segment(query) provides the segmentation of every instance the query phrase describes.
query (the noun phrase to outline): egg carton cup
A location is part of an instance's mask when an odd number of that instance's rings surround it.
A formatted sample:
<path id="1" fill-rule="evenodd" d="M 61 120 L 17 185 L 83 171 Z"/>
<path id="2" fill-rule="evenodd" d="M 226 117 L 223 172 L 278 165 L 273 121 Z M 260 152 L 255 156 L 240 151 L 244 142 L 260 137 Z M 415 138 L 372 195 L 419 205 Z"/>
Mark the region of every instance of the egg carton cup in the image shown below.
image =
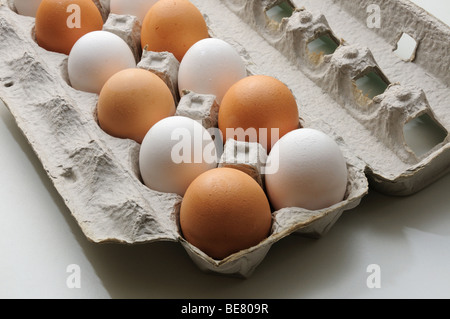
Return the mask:
<path id="1" fill-rule="evenodd" d="M 267 17 L 267 11 L 282 1 L 191 0 L 204 15 L 211 36 L 225 40 L 236 48 L 247 65 L 248 74 L 266 74 L 276 77 L 289 86 L 298 101 L 302 126 L 319 129 L 334 138 L 346 158 L 349 178 L 344 201 L 318 212 L 297 208 L 287 208 L 273 213 L 273 223 L 270 236 L 258 245 L 232 255 L 223 260 L 214 260 L 183 239 L 179 224 L 180 196 L 151 190 L 142 183 L 138 165 L 140 145 L 134 141 L 111 137 L 98 126 L 96 112 L 98 95 L 75 90 L 71 87 L 67 72 L 67 56 L 41 49 L 34 40 L 34 18 L 19 16 L 7 0 L 0 0 L 0 97 L 11 112 L 73 216 L 88 239 L 96 243 L 110 242 L 132 244 L 166 241 L 179 242 L 201 270 L 227 275 L 249 277 L 263 259 L 272 245 L 286 236 L 296 233 L 304 236 L 319 237 L 325 235 L 344 212 L 357 206 L 368 191 L 368 183 L 389 194 L 402 195 L 412 194 L 448 172 L 450 165 L 448 139 L 418 159 L 405 143 L 402 128 L 406 122 L 425 113 L 448 130 L 450 117 L 441 102 L 449 100 L 448 55 L 441 53 L 449 51 L 449 30 L 436 19 L 405 1 L 389 1 L 389 8 L 397 10 L 382 16 L 389 30 L 370 30 L 380 46 L 388 46 L 401 27 L 393 21 L 403 21 L 405 25 L 416 26 L 425 35 L 422 39 L 430 48 L 419 46 L 414 64 L 407 66 L 411 82 L 391 83 L 386 92 L 372 99 L 365 96 L 355 87 L 355 80 L 369 72 L 377 72 L 386 82 L 391 73 L 398 74 L 392 50 L 380 55 L 385 66 L 379 67 L 370 49 L 339 40 L 322 14 L 315 14 L 300 6 L 304 1 L 287 1 L 294 11 L 292 16 L 277 23 Z M 162 78 L 169 87 L 178 105 L 176 115 L 187 116 L 202 122 L 206 129 L 217 127 L 218 106 L 213 96 L 184 91 L 180 94 L 177 85 L 178 61 L 169 53 L 158 53 L 141 50 L 139 40 L 139 21 L 134 17 L 109 14 L 109 1 L 97 1 L 105 22 L 104 29 L 116 33 L 127 42 L 137 58 L 139 67 L 153 72 Z M 232 166 L 247 172 L 264 187 L 262 170 L 267 156 L 260 146 L 228 140 L 218 166 Z M 331 16 L 343 30 L 350 29 L 355 33 L 363 33 L 359 8 L 365 10 L 366 4 L 382 2 L 358 0 L 358 5 L 351 6 L 345 1 L 324 1 L 336 15 Z M 340 44 L 332 55 L 315 55 L 307 50 L 308 43 L 322 35 L 328 35 Z M 438 86 L 438 93 L 420 88 L 423 83 Z M 410 74 L 421 74 L 425 69 L 430 79 L 417 79 Z M 312 6 L 318 5 L 313 1 L 305 1 Z M 361 29 L 352 29 L 356 24 Z"/>

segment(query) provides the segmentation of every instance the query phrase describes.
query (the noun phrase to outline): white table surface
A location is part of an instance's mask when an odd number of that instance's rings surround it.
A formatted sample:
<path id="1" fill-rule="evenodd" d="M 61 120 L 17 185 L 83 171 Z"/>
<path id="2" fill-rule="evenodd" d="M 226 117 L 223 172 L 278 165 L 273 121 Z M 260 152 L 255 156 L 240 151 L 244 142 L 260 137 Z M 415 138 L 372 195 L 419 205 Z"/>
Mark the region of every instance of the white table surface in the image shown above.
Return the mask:
<path id="1" fill-rule="evenodd" d="M 345 213 L 328 234 L 320 240 L 307 239 L 292 235 L 275 244 L 250 278 L 245 280 L 205 274 L 196 267 L 181 246 L 176 243 L 157 243 L 135 246 L 91 244 L 85 237 L 44 171 L 40 163 L 5 107 L 0 106 L 0 298 L 289 298 L 450 298 L 450 174 L 416 195 L 404 198 L 387 197 L 372 191 L 358 208 Z M 445 0 L 414 0 L 448 24 L 450 24 L 450 2 Z M 380 265 L 381 274 L 381 288 L 369 289 L 366 282 L 369 275 L 366 268 L 372 264 Z M 81 288 L 70 289 L 66 283 L 69 276 L 67 266 L 77 264 L 81 271 Z"/>

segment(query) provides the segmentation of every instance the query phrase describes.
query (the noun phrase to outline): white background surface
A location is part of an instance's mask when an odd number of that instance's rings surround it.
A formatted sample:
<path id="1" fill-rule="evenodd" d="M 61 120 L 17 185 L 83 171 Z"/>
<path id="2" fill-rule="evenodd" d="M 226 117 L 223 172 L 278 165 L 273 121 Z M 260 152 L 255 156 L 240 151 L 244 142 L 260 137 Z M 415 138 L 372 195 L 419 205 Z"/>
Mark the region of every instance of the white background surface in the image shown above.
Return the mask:
<path id="1" fill-rule="evenodd" d="M 359 207 L 345 214 L 325 237 L 319 240 L 307 239 L 292 235 L 275 244 L 250 279 L 244 280 L 202 273 L 193 263 L 181 246 L 176 243 L 158 243 L 137 246 L 99 245 L 88 242 L 45 173 L 40 163 L 5 107 L 0 106 L 0 298 L 450 298 L 450 174 L 414 196 L 405 198 L 387 197 L 371 191 Z M 444 0 L 426 1 L 415 0 L 420 5 L 450 25 L 450 2 Z M 369 275 L 366 270 L 369 264 L 378 264 L 381 268 L 381 289 L 369 289 L 365 283 Z M 69 289 L 65 283 L 69 275 L 66 270 L 72 263 L 81 267 L 81 289 Z"/>

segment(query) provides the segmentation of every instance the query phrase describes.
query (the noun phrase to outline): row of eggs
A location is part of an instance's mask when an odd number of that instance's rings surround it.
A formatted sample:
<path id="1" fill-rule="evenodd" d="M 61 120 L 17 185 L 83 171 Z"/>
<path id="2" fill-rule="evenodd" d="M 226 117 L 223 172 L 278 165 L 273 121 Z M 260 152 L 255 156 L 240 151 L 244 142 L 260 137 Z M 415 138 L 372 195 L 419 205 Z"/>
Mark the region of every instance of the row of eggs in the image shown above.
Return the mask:
<path id="1" fill-rule="evenodd" d="M 110 0 L 110 12 L 116 14 L 127 14 L 136 16 L 141 22 L 144 20 L 146 14 L 149 10 L 158 0 Z M 14 4 L 19 14 L 27 16 L 35 17 L 40 4 L 42 0 L 15 0 Z"/>
<path id="2" fill-rule="evenodd" d="M 111 12 L 137 14 L 142 21 L 142 46 L 157 51 L 169 51 L 180 61 L 178 84 L 181 93 L 185 90 L 214 95 L 219 106 L 219 128 L 222 145 L 230 138 L 239 139 L 235 132 L 241 129 L 244 133 L 253 128 L 258 132 L 266 128 L 265 134 L 258 134 L 252 142 L 261 142 L 268 154 L 267 165 L 278 168 L 265 176 L 265 190 L 250 176 L 238 170 L 229 168 L 217 168 L 217 140 L 199 123 L 187 117 L 175 116 L 176 106 L 172 94 L 166 84 L 156 75 L 148 71 L 136 68 L 135 58 L 127 44 L 119 37 L 107 31 L 100 31 L 103 24 L 99 11 L 91 0 L 41 0 L 36 16 L 36 37 L 38 44 L 45 49 L 69 54 L 68 71 L 71 84 L 75 89 L 98 94 L 98 119 L 100 127 L 107 133 L 115 137 L 132 139 L 141 144 L 139 166 L 144 183 L 153 190 L 183 195 L 180 213 L 180 227 L 186 240 L 213 258 L 222 259 L 236 252 L 256 245 L 269 235 L 272 222 L 272 211 L 288 207 L 300 207 L 311 210 L 323 209 L 339 202 L 344 198 L 347 186 L 347 172 L 346 161 L 335 141 L 320 131 L 300 127 L 297 101 L 287 86 L 273 77 L 263 75 L 247 76 L 246 67 L 237 51 L 227 42 L 209 37 L 205 21 L 196 7 L 187 0 L 129 1 L 111 1 Z M 59 26 L 62 30 L 58 33 L 58 21 L 67 23 L 67 4 L 76 3 L 82 7 L 83 21 L 89 27 L 80 31 Z M 24 12 L 23 1 L 15 0 L 18 13 Z M 153 31 L 160 30 L 159 39 L 149 36 Z M 182 31 L 167 26 L 181 25 Z M 242 141 L 249 141 L 249 136 L 244 134 Z M 68 32 L 75 38 L 60 35 Z M 64 38 L 69 41 L 58 48 Z M 185 160 L 176 160 L 173 156 L 180 156 Z M 270 134 L 276 128 L 277 135 Z"/>

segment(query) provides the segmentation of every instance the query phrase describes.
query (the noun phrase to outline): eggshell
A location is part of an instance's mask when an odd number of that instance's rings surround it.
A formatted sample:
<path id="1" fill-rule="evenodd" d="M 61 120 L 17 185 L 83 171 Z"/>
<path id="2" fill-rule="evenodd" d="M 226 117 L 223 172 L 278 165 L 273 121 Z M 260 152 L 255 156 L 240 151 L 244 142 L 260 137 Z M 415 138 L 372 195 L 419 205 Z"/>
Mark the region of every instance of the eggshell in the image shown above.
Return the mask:
<path id="1" fill-rule="evenodd" d="M 146 134 L 153 125 L 162 119 L 175 114 L 175 103 L 171 92 L 165 83 L 156 75 L 146 70 L 138 69 L 126 69 L 115 74 L 108 80 L 101 91 L 98 102 L 98 117 L 99 123 L 104 131 L 113 136 L 121 138 L 129 138 L 141 143 Z"/>
<path id="2" fill-rule="evenodd" d="M 133 1 L 127 0 L 110 0 L 110 12 L 114 14 L 127 15 L 134 15 L 140 20 L 141 24 L 149 10 L 158 0 L 131 0 Z"/>
<path id="3" fill-rule="evenodd" d="M 244 78 L 233 85 L 227 92 L 223 98 L 219 112 L 219 126 L 224 138 L 224 142 L 230 138 L 240 141 L 259 142 L 269 152 L 272 146 L 277 142 L 279 138 L 291 131 L 299 128 L 299 112 L 295 97 L 286 85 L 274 77 L 263 75 L 257 75 Z"/>
<path id="4" fill-rule="evenodd" d="M 17 11 L 20 15 L 35 17 L 36 15 L 37 10 L 42 0 L 15 0 L 14 3 L 15 6 Z"/>
<path id="5" fill-rule="evenodd" d="M 236 252 L 253 247 L 265 239 L 270 233 L 272 218 L 269 202 L 262 188 L 247 174 L 232 168 L 218 168 L 209 171 L 196 178 L 189 187 L 183 199 L 180 211 L 180 224 L 183 235 L 186 240 L 214 259 L 223 259 Z"/>
<path id="6" fill-rule="evenodd" d="M 203 94 L 211 94 L 216 96 L 216 100 L 220 104 L 225 94 L 232 85 L 243 78 L 247 76 L 246 67 L 238 52 L 229 44 L 222 40 L 214 38 L 202 39 L 196 43 L 188 50 L 180 64 L 179 75 L 179 85 L 180 95 L 183 90 L 188 90 Z"/>
<path id="7" fill-rule="evenodd" d="M 92 0 L 42 0 L 36 14 L 35 30 L 37 43 L 43 48 L 47 50 L 66 54 L 68 55 L 76 42 L 84 35 L 90 32 L 101 30 L 103 25 L 103 20 L 101 14 Z M 68 24 L 68 22 L 74 23 L 79 22 L 79 26 L 75 25 L 73 27 Z M 78 6 L 72 8 L 71 5 Z M 71 17 L 73 14 L 73 20 Z"/>
<path id="8" fill-rule="evenodd" d="M 136 67 L 136 62 L 133 54 L 129 46 L 118 36 L 110 32 L 104 31 L 95 31 L 87 34 L 80 38 L 75 44 L 69 56 L 68 63 L 68 71 L 70 82 L 73 88 L 83 91 L 94 93 L 100 93 L 103 86 L 110 77 L 116 73 L 124 69 Z"/>
<path id="9" fill-rule="evenodd" d="M 190 183 L 198 176 L 208 170 L 215 168 L 217 165 L 217 156 L 214 142 L 210 134 L 201 124 L 194 120 L 183 116 L 172 116 L 164 119 L 155 124 L 149 131 L 142 142 L 139 158 L 139 165 L 142 178 L 146 186 L 154 190 L 167 193 L 175 193 L 183 196 Z"/>
<path id="10" fill-rule="evenodd" d="M 310 210 L 317 210 L 329 207 L 343 200 L 346 192 L 348 175 L 346 161 L 337 143 L 323 132 L 313 129 L 304 128 L 290 132 L 278 141 L 270 152 L 267 162 L 267 166 L 272 168 L 272 173 L 265 176 L 265 183 L 268 196 L 273 207 L 277 210 L 290 207 L 298 207 Z"/>
<path id="11" fill-rule="evenodd" d="M 184 0 L 159 0 L 156 4 L 151 7 L 143 21 L 141 37 L 141 42 L 142 48 L 148 47 L 146 50 L 160 52 L 166 51 L 170 52 L 180 61 L 191 46 L 200 40 L 209 37 L 208 29 L 202 14 L 190 1 Z"/>

